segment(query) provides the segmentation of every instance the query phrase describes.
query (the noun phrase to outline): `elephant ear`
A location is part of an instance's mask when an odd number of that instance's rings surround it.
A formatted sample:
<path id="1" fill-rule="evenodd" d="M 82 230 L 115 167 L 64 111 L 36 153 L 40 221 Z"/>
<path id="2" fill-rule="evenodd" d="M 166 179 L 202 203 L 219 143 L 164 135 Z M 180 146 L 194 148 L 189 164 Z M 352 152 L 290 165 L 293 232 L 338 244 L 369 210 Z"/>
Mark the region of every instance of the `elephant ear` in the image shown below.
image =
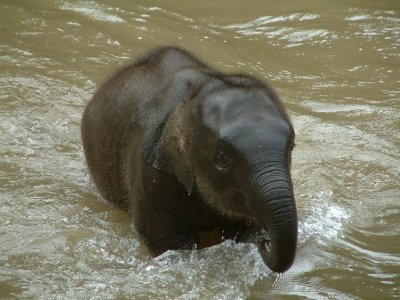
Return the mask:
<path id="1" fill-rule="evenodd" d="M 145 145 L 142 155 L 145 162 L 156 169 L 175 176 L 180 183 L 184 186 L 189 194 L 192 192 L 194 183 L 191 165 L 188 156 L 186 139 L 179 127 L 180 121 L 180 115 L 178 111 L 171 112 L 164 121 L 154 132 Z"/>

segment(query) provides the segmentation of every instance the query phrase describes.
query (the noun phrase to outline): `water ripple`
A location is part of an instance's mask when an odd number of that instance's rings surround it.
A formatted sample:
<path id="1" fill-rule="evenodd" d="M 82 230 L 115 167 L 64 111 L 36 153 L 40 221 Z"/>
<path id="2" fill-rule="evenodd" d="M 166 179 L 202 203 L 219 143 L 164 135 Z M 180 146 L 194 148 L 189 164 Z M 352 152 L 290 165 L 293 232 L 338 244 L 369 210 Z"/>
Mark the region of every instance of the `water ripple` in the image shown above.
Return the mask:
<path id="1" fill-rule="evenodd" d="M 95 20 L 116 23 L 125 23 L 125 20 L 118 16 L 111 14 L 105 12 L 103 7 L 99 5 L 92 1 L 89 2 L 83 1 L 77 3 L 71 4 L 73 3 L 66 3 L 60 7 L 62 10 L 73 11 L 81 14 Z"/>
<path id="2" fill-rule="evenodd" d="M 221 25 L 213 24 L 212 26 L 230 30 L 245 36 L 258 36 L 272 39 L 276 39 L 287 42 L 286 43 L 285 47 L 296 47 L 306 43 L 315 44 L 325 44 L 336 38 L 337 36 L 329 30 L 321 28 L 306 28 L 308 21 L 313 21 L 320 18 L 319 14 L 303 13 L 294 13 L 294 14 L 278 16 L 267 16 L 258 18 L 245 23 L 236 23 L 228 25 Z M 279 23 L 285 23 L 284 27 Z M 291 26 L 292 24 L 296 24 L 296 26 Z"/>

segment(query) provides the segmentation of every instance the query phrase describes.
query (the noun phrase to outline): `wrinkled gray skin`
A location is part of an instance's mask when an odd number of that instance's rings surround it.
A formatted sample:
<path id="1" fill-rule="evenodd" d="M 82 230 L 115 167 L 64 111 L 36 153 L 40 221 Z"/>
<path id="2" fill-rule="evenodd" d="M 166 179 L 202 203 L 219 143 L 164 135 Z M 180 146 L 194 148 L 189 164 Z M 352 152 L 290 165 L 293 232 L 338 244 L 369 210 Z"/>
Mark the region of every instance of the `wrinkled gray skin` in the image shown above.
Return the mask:
<path id="1" fill-rule="evenodd" d="M 156 255 L 170 249 L 191 249 L 196 244 L 201 244 L 201 232 L 216 230 L 221 237 L 244 241 L 252 232 L 268 231 L 269 239 L 259 239 L 260 255 L 271 270 L 284 273 L 292 264 L 295 256 L 297 237 L 297 217 L 290 172 L 291 153 L 294 143 L 294 131 L 282 105 L 274 91 L 263 83 L 248 76 L 223 74 L 202 63 L 185 50 L 173 47 L 163 47 L 155 50 L 142 59 L 119 72 L 99 88 L 85 110 L 82 121 L 82 137 L 87 162 L 94 181 L 103 196 L 120 207 L 132 211 L 136 229 Z"/>

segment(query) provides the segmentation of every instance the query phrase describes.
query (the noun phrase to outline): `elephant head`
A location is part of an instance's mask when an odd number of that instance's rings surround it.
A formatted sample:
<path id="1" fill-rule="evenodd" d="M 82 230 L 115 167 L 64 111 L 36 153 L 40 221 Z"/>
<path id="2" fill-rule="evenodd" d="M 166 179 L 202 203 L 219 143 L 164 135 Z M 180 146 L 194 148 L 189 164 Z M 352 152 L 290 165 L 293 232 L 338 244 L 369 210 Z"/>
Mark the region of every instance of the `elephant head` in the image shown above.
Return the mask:
<path id="1" fill-rule="evenodd" d="M 170 114 L 158 135 L 163 142 L 153 147 L 164 147 L 156 156 L 148 158 L 155 166 L 176 176 L 190 194 L 194 184 L 206 202 L 223 215 L 236 220 L 243 220 L 267 231 L 270 239 L 259 240 L 259 251 L 264 261 L 270 269 L 276 272 L 284 272 L 292 265 L 295 255 L 297 239 L 297 215 L 290 173 L 291 153 L 294 143 L 294 130 L 276 94 L 270 89 L 256 80 L 247 77 L 227 78 L 209 81 L 194 93 L 186 93 L 187 100 L 183 102 Z"/>

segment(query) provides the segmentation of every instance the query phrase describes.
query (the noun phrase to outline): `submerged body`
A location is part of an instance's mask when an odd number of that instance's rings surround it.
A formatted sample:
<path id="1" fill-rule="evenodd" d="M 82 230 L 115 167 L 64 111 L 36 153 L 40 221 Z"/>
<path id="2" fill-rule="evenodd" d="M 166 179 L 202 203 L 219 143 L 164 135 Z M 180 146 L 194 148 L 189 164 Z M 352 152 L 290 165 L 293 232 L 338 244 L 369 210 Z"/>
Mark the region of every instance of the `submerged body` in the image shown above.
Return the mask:
<path id="1" fill-rule="evenodd" d="M 159 254 L 170 249 L 188 249 L 216 244 L 226 238 L 244 242 L 250 233 L 268 230 L 270 237 L 268 248 L 265 240 L 260 241 L 260 253 L 267 265 L 274 271 L 283 272 L 291 266 L 295 255 L 297 236 L 297 218 L 290 173 L 290 159 L 294 141 L 294 131 L 282 105 L 273 90 L 260 81 L 244 75 L 226 75 L 209 67 L 184 50 L 172 47 L 163 47 L 155 50 L 142 59 L 122 70 L 100 87 L 86 108 L 82 121 L 82 136 L 86 159 L 95 184 L 106 199 L 125 209 L 132 211 L 136 228 L 155 254 Z M 204 232 L 213 232 L 206 239 Z"/>

